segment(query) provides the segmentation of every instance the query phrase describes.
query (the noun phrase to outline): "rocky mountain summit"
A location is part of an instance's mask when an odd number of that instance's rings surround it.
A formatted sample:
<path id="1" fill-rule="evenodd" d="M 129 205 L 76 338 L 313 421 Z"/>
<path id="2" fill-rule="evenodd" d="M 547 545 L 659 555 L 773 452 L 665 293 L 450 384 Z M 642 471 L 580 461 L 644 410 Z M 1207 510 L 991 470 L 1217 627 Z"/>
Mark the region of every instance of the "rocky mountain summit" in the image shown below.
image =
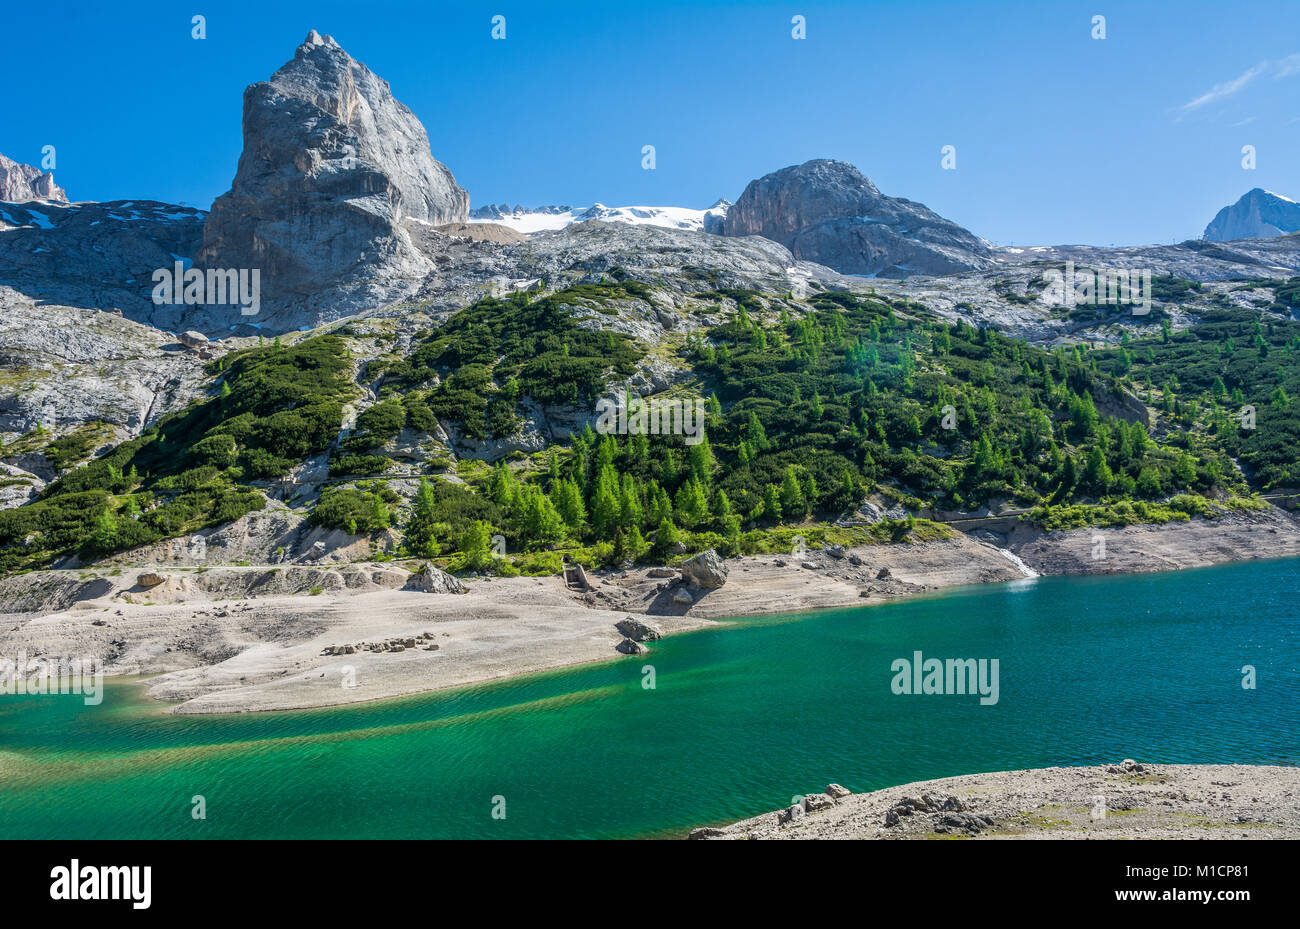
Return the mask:
<path id="1" fill-rule="evenodd" d="M 1207 226 L 1203 235 L 1205 241 L 1224 242 L 1242 239 L 1273 238 L 1300 231 L 1300 203 L 1267 190 L 1255 188 L 1245 194 L 1233 205 L 1223 208 Z"/>
<path id="2" fill-rule="evenodd" d="M 244 148 L 231 189 L 214 203 L 194 265 L 202 269 L 260 268 L 264 321 L 277 328 L 303 310 L 316 321 L 330 320 L 408 294 L 430 268 L 429 260 L 412 244 L 409 225 L 466 222 L 469 196 L 456 182 L 450 170 L 432 157 L 426 130 L 411 111 L 393 97 L 389 84 L 344 51 L 333 38 L 311 31 L 290 61 L 267 80 L 245 90 L 243 124 Z M 235 306 L 210 306 L 191 323 L 207 331 L 247 321 Z"/>
<path id="3" fill-rule="evenodd" d="M 21 202 L 36 200 L 47 200 L 67 202 L 66 192 L 54 182 L 52 173 L 46 173 L 33 166 L 16 162 L 0 153 L 0 201 Z"/>
<path id="4" fill-rule="evenodd" d="M 992 267 L 992 249 L 983 240 L 918 203 L 884 195 L 857 168 L 845 162 L 819 159 L 782 169 L 751 182 L 721 223 L 721 233 L 728 236 L 762 235 L 789 248 L 795 257 L 822 264 L 844 273 L 892 278 L 955 273 Z"/>

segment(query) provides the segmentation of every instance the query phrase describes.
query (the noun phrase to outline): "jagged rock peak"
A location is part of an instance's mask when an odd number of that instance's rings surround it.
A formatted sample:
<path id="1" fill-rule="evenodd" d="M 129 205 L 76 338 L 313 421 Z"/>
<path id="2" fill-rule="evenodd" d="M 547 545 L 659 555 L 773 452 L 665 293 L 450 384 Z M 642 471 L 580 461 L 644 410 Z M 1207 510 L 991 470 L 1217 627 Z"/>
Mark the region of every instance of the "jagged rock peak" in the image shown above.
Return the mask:
<path id="1" fill-rule="evenodd" d="M 14 161 L 0 153 L 0 201 L 21 202 L 36 200 L 68 201 L 65 191 L 55 183 L 52 173 L 44 172 L 35 167 Z"/>
<path id="2" fill-rule="evenodd" d="M 468 194 L 457 185 L 451 171 L 432 157 L 427 131 L 410 110 L 393 97 L 390 84 L 350 56 L 332 36 L 312 30 L 296 51 L 293 59 L 278 70 L 266 84 L 287 98 L 308 101 L 339 122 L 356 139 L 339 139 L 336 154 L 346 160 L 349 156 L 368 162 L 390 176 L 401 194 L 401 216 L 435 223 L 462 222 L 468 218 Z M 358 148 L 354 153 L 346 150 L 350 144 Z M 249 93 L 245 94 L 246 120 Z M 322 156 L 329 151 L 321 146 Z"/>
<path id="3" fill-rule="evenodd" d="M 298 54 L 302 54 L 303 50 L 315 46 L 325 45 L 339 48 L 338 44 L 332 36 L 328 35 L 323 36 L 314 29 L 311 29 L 298 51 Z"/>
<path id="4" fill-rule="evenodd" d="M 308 314 L 317 320 L 328 305 L 330 315 L 342 315 L 404 296 L 424 276 L 429 264 L 412 243 L 404 224 L 409 221 L 440 225 L 467 221 L 469 198 L 447 167 L 433 158 L 426 130 L 410 109 L 395 99 L 389 84 L 351 56 L 331 37 L 312 30 L 290 60 L 265 81 L 248 86 L 244 95 L 243 131 L 244 147 L 232 187 L 214 203 L 195 264 L 203 268 L 260 268 L 263 303 L 273 312 L 304 301 L 317 307 Z M 202 321 L 206 328 L 230 321 L 215 311 Z"/>
<path id="5" fill-rule="evenodd" d="M 735 204 L 728 209 L 720 231 L 729 236 L 759 235 L 786 245 L 796 257 L 821 263 L 844 273 L 897 277 L 915 274 L 946 274 L 989 267 L 993 255 L 988 244 L 957 224 L 910 200 L 886 196 L 854 166 L 844 161 L 817 159 L 776 171 L 750 183 Z"/>
<path id="6" fill-rule="evenodd" d="M 1203 235 L 1204 240 L 1224 242 L 1242 239 L 1272 238 L 1300 231 L 1300 204 L 1294 200 L 1261 188 L 1254 188 L 1246 193 L 1233 205 L 1223 208 L 1207 226 Z"/>

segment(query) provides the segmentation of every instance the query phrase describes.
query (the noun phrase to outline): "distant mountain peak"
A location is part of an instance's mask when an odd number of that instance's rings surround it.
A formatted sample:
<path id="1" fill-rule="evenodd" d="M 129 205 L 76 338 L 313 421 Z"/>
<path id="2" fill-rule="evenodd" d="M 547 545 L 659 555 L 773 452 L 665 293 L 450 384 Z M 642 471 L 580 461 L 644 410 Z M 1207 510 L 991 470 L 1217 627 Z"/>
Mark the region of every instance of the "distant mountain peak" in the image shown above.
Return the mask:
<path id="1" fill-rule="evenodd" d="M 1300 203 L 1288 197 L 1257 187 L 1249 191 L 1233 204 L 1222 209 L 1207 226 L 1202 236 L 1204 240 L 1223 242 L 1241 239 L 1274 238 L 1300 231 Z"/>
<path id="2" fill-rule="evenodd" d="M 993 254 L 987 243 L 959 225 L 910 200 L 886 196 L 852 163 L 828 159 L 816 159 L 790 166 L 751 181 L 735 204 L 728 209 L 720 231 L 727 236 L 760 235 L 788 247 L 795 257 L 820 263 L 843 273 L 891 277 L 953 273 L 990 267 Z"/>
<path id="3" fill-rule="evenodd" d="M 15 202 L 22 202 L 34 200 L 45 200 L 61 202 L 69 202 L 65 191 L 54 182 L 52 173 L 44 172 L 35 167 L 14 161 L 0 153 L 0 201 Z"/>

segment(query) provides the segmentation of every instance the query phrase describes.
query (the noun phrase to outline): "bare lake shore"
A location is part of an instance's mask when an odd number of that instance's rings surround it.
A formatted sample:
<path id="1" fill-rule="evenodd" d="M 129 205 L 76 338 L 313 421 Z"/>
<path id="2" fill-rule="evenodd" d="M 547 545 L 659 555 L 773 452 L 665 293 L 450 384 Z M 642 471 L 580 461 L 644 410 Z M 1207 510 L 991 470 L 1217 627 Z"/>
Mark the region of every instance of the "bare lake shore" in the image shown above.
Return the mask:
<path id="1" fill-rule="evenodd" d="M 792 815 L 790 809 L 772 812 L 722 827 L 700 827 L 689 836 L 695 839 L 1300 839 L 1300 767 L 1250 765 L 1144 765 L 1131 762 L 1112 765 L 1007 771 L 923 781 L 860 794 L 834 796 L 823 792 L 805 796 Z M 838 785 L 826 785 L 839 795 Z"/>
<path id="2" fill-rule="evenodd" d="M 152 697 L 177 703 L 172 713 L 213 713 L 321 707 L 418 693 L 626 656 L 615 650 L 626 637 L 615 625 L 632 617 L 651 625 L 656 636 L 702 628 L 735 616 L 869 605 L 961 585 L 1016 580 L 1037 574 L 1134 573 L 1300 554 L 1300 524 L 1291 514 L 1271 507 L 1267 512 L 1164 525 L 1048 533 L 1019 528 L 1001 537 L 980 531 L 939 541 L 870 546 L 839 552 L 812 551 L 799 557 L 764 555 L 727 559 L 728 581 L 716 590 L 688 587 L 689 603 L 676 597 L 683 586 L 664 569 L 643 568 L 592 574 L 589 591 L 569 590 L 561 578 L 470 578 L 466 594 L 432 593 L 406 589 L 411 573 L 393 563 L 300 563 L 272 565 L 153 566 L 35 572 L 0 580 L 0 656 L 99 658 L 109 674 L 146 675 Z M 1097 536 L 1106 539 L 1104 560 L 1095 558 Z M 162 583 L 141 583 L 148 572 L 163 577 Z"/>

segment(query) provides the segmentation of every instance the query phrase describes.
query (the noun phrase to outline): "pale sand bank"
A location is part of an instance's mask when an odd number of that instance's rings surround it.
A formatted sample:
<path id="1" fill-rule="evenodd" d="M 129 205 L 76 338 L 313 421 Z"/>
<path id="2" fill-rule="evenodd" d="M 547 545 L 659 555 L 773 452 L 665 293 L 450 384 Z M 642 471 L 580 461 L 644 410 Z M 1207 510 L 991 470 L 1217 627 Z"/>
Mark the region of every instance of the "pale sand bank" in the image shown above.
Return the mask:
<path id="1" fill-rule="evenodd" d="M 791 818 L 775 811 L 726 826 L 694 830 L 692 838 L 725 839 L 1257 839 L 1300 838 L 1300 767 L 1229 765 L 1141 765 L 1133 772 L 1118 771 L 1118 766 L 1051 768 L 967 775 L 908 784 L 833 800 L 821 794 L 811 794 L 813 810 Z"/>
<path id="2" fill-rule="evenodd" d="M 150 694 L 182 703 L 173 712 L 194 713 L 307 708 L 406 695 L 601 660 L 643 660 L 614 651 L 623 637 L 614 624 L 630 615 L 650 620 L 668 634 L 707 626 L 728 617 L 866 605 L 958 585 L 1012 580 L 1026 576 L 1003 547 L 1043 574 L 1151 571 L 1298 553 L 1300 529 L 1291 515 L 1275 509 L 1266 514 L 1154 527 L 1051 533 L 1014 532 L 1005 537 L 956 535 L 950 540 L 857 548 L 837 558 L 819 550 L 800 557 L 763 555 L 729 559 L 727 584 L 715 591 L 694 590 L 691 604 L 674 602 L 675 587 L 646 568 L 593 576 L 594 589 L 584 594 L 566 589 L 560 578 L 470 579 L 466 595 L 439 594 L 400 589 L 409 573 L 391 564 L 302 565 L 157 569 L 168 581 L 148 590 L 136 584 L 139 568 L 108 576 L 93 571 L 47 571 L 0 580 L 0 655 L 100 657 L 108 673 L 152 675 Z M 1107 559 L 1092 558 L 1097 534 L 1106 537 Z M 370 651 L 367 644 L 408 642 L 400 650 Z M 325 655 L 325 650 L 348 646 L 353 654 Z"/>

